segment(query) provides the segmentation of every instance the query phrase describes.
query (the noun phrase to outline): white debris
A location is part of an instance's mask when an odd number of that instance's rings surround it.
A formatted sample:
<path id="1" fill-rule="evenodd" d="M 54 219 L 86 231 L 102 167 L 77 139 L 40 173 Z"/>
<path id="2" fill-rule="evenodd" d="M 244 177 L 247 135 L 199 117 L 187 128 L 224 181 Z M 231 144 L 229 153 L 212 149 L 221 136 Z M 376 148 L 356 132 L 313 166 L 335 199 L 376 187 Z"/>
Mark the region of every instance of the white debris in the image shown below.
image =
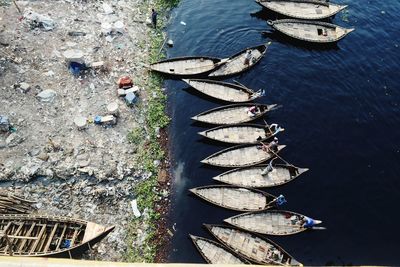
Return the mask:
<path id="1" fill-rule="evenodd" d="M 56 92 L 50 89 L 48 89 L 41 92 L 37 95 L 37 98 L 42 102 L 52 102 L 56 96 L 57 95 Z"/>
<path id="2" fill-rule="evenodd" d="M 82 65 L 85 61 L 84 59 L 84 55 L 83 51 L 76 49 L 68 49 L 70 50 L 66 50 L 63 54 L 67 63 L 73 62 L 82 63 Z"/>
<path id="3" fill-rule="evenodd" d="M 186 23 L 183 21 L 182 21 L 179 23 L 183 25 L 186 26 Z"/>
<path id="4" fill-rule="evenodd" d="M 55 25 L 54 21 L 50 18 L 48 17 L 35 12 L 29 9 L 27 9 L 24 13 L 24 18 L 31 23 L 32 26 L 42 27 L 47 31 L 54 29 Z"/>
<path id="5" fill-rule="evenodd" d="M 130 202 L 132 209 L 133 212 L 135 217 L 138 218 L 142 215 L 141 214 L 139 210 L 138 209 L 137 204 L 137 200 L 135 199 Z"/>

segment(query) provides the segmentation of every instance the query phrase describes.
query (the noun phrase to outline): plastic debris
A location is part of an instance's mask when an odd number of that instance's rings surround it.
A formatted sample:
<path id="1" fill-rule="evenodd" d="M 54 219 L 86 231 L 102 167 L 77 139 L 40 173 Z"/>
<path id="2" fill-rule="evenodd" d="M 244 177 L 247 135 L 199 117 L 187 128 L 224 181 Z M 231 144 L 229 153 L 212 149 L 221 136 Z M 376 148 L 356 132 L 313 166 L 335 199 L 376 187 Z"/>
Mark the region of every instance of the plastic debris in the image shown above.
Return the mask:
<path id="1" fill-rule="evenodd" d="M 125 99 L 126 102 L 128 106 L 130 106 L 136 103 L 137 99 L 136 95 L 134 93 L 130 92 L 126 94 Z"/>
<path id="2" fill-rule="evenodd" d="M 69 69 L 73 75 L 74 74 L 76 76 L 80 74 L 83 71 L 89 68 L 83 63 L 75 62 L 70 62 L 69 65 Z"/>
<path id="3" fill-rule="evenodd" d="M 138 209 L 137 204 L 137 200 L 135 199 L 130 202 L 132 209 L 133 212 L 135 217 L 138 218 L 142 215 L 141 214 L 139 210 Z"/>
<path id="4" fill-rule="evenodd" d="M 0 132 L 7 132 L 9 131 L 11 126 L 9 120 L 9 118 L 8 117 L 4 115 L 0 115 Z"/>
<path id="5" fill-rule="evenodd" d="M 57 95 L 55 91 L 48 89 L 41 92 L 37 95 L 37 98 L 42 102 L 52 102 L 56 96 Z"/>
<path id="6" fill-rule="evenodd" d="M 85 61 L 84 58 L 84 54 L 81 50 L 75 49 L 68 49 L 70 50 L 66 50 L 63 54 L 67 63 L 74 62 L 82 63 L 82 65 Z"/>
<path id="7" fill-rule="evenodd" d="M 50 18 L 46 16 L 40 14 L 28 9 L 28 10 L 25 11 L 23 17 L 30 22 L 31 28 L 42 28 L 47 31 L 49 31 L 54 29 L 55 25 L 54 21 Z"/>
<path id="8" fill-rule="evenodd" d="M 174 43 L 170 38 L 167 42 L 168 46 L 172 47 L 174 44 Z"/>
<path id="9" fill-rule="evenodd" d="M 107 15 L 114 13 L 114 12 L 111 5 L 107 3 L 103 3 L 102 8 L 103 6 L 104 13 Z"/>
<path id="10" fill-rule="evenodd" d="M 183 25 L 186 26 L 186 23 L 183 21 L 182 21 L 179 23 Z"/>

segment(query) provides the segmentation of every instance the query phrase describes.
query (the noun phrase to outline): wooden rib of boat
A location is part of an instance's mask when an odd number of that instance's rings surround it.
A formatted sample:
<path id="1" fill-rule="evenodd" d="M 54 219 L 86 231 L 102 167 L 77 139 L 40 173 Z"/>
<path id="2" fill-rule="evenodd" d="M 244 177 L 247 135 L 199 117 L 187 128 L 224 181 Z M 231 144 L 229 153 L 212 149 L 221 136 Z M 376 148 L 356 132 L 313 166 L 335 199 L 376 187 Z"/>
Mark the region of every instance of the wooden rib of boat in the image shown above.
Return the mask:
<path id="1" fill-rule="evenodd" d="M 154 63 L 150 65 L 151 70 L 171 75 L 186 76 L 191 76 L 203 74 L 207 73 L 211 71 L 227 61 L 229 59 L 222 59 L 210 57 L 177 57 L 164 60 Z"/>
<path id="2" fill-rule="evenodd" d="M 263 210 L 274 207 L 275 203 L 276 197 L 272 195 L 262 191 L 254 189 L 248 189 L 240 187 L 235 186 L 223 185 L 209 185 L 211 186 L 206 186 L 189 189 L 189 191 L 206 201 L 218 206 L 228 209 L 239 211 L 258 211 Z"/>
<path id="3" fill-rule="evenodd" d="M 107 227 L 83 220 L 56 216 L 44 216 L 12 214 L 0 214 L 0 255 L 5 256 L 33 256 L 48 257 L 52 256 L 59 257 L 72 257 L 79 256 L 110 233 L 115 227 Z"/>
<path id="4" fill-rule="evenodd" d="M 225 149 L 213 154 L 206 158 L 201 161 L 202 163 L 221 167 L 243 167 L 255 165 L 261 163 L 270 159 L 276 155 L 273 152 L 267 151 L 263 149 L 261 144 L 252 144 L 250 145 L 240 145 L 232 147 Z M 279 145 L 277 153 L 283 149 L 286 145 Z"/>
<path id="5" fill-rule="evenodd" d="M 313 20 L 317 20 L 327 18 L 333 16 L 347 7 L 347 5 L 340 5 L 328 2 L 329 1 L 313 0 L 256 0 L 257 3 L 264 7 L 280 14 L 298 19 Z"/>
<path id="6" fill-rule="evenodd" d="M 216 127 L 199 133 L 201 135 L 207 138 L 217 141 L 234 144 L 250 144 L 259 143 L 260 141 L 264 141 L 274 136 L 279 132 L 284 131 L 283 127 L 278 131 L 271 129 L 267 126 L 256 124 L 235 124 L 233 125 L 229 125 Z"/>
<path id="7" fill-rule="evenodd" d="M 275 104 L 269 105 L 254 103 L 244 103 L 240 104 L 233 104 L 215 108 L 201 113 L 191 118 L 192 119 L 200 122 L 219 125 L 236 124 L 248 122 L 256 119 L 261 117 L 270 111 L 276 108 L 278 106 Z M 256 107 L 257 110 L 254 114 L 249 111 L 252 107 Z"/>
<path id="8" fill-rule="evenodd" d="M 285 184 L 291 181 L 296 178 L 300 175 L 309 170 L 306 168 L 299 168 L 292 165 L 282 164 L 273 164 L 273 170 L 263 175 L 263 172 L 267 166 L 264 164 L 245 168 L 241 168 L 230 170 L 212 178 L 215 180 L 228 184 L 237 186 L 241 186 L 251 188 L 264 188 L 277 186 Z"/>
<path id="9" fill-rule="evenodd" d="M 261 212 L 252 212 L 240 214 L 229 218 L 224 220 L 227 223 L 244 230 L 261 234 L 274 235 L 290 235 L 299 233 L 311 228 L 304 227 L 303 225 L 306 218 L 311 219 L 301 214 L 288 211 L 280 210 L 266 210 Z M 322 221 L 314 220 L 314 224 L 318 224 Z"/>
<path id="10" fill-rule="evenodd" d="M 202 79 L 184 79 L 185 82 L 195 89 L 200 92 L 216 99 L 223 100 L 223 101 L 239 103 L 248 102 L 258 98 L 263 95 L 262 93 L 253 91 L 243 86 L 237 85 L 235 84 L 218 81 Z"/>
<path id="11" fill-rule="evenodd" d="M 211 264 L 245 264 L 249 262 L 242 260 L 227 248 L 221 244 L 211 240 L 201 237 L 190 235 L 193 242 L 199 252 L 206 261 Z"/>
<path id="12" fill-rule="evenodd" d="M 302 265 L 281 247 L 272 241 L 264 237 L 259 236 L 255 234 L 243 231 L 230 226 L 223 225 L 219 225 L 203 224 L 217 240 L 230 249 L 236 252 L 241 257 L 258 264 L 265 265 L 293 265 L 300 266 Z"/>
<path id="13" fill-rule="evenodd" d="M 259 62 L 266 52 L 268 47 L 272 42 L 268 42 L 267 44 L 263 44 L 245 49 L 230 57 L 226 62 L 216 69 L 207 75 L 210 77 L 218 77 L 234 75 L 238 74 L 245 71 L 249 69 Z M 245 63 L 246 53 L 251 50 L 252 57 L 248 64 Z"/>
<path id="14" fill-rule="evenodd" d="M 346 35 L 354 30 L 353 28 L 347 29 L 334 24 L 324 22 L 314 21 L 299 20 L 289 19 L 281 19 L 283 20 L 268 21 L 268 24 L 277 30 L 293 38 L 305 41 L 319 43 L 331 43 L 336 42 L 345 37 Z"/>

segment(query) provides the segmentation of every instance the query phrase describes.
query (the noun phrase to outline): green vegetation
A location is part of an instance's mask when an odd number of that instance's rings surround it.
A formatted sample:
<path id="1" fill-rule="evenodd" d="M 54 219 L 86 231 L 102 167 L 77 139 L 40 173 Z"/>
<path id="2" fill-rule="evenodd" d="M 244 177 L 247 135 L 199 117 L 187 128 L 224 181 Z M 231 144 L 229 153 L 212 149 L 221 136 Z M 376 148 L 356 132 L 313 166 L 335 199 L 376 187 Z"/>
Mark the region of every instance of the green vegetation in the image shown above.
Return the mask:
<path id="1" fill-rule="evenodd" d="M 125 260 L 131 262 L 154 262 L 157 250 L 157 222 L 161 215 L 156 211 L 155 206 L 160 196 L 157 176 L 160 166 L 156 163 L 161 161 L 165 158 L 165 153 L 162 148 L 159 137 L 159 130 L 165 128 L 169 123 L 170 119 L 165 113 L 166 97 L 162 90 L 162 85 L 163 81 L 161 75 L 154 73 L 149 73 L 149 78 L 141 83 L 145 89 L 148 101 L 147 106 L 142 105 L 139 107 L 145 114 L 145 129 L 141 128 L 135 128 L 128 136 L 128 140 L 133 144 L 138 147 L 137 154 L 137 161 L 142 167 L 143 171 L 152 175 L 135 186 L 134 193 L 138 202 L 139 211 L 146 211 L 140 218 L 132 220 L 129 226 L 127 241 L 128 248 L 125 256 Z M 154 7 L 159 13 L 158 29 L 149 29 L 150 48 L 149 53 L 149 63 L 157 61 L 165 56 L 160 51 L 165 39 L 161 29 L 165 26 L 166 21 L 161 18 L 166 18 L 167 12 L 178 4 L 180 0 L 156 0 Z M 141 245 L 137 245 L 138 229 L 143 229 L 146 233 L 144 236 L 144 240 L 140 240 Z M 143 9 L 148 9 L 148 6 L 144 6 Z"/>

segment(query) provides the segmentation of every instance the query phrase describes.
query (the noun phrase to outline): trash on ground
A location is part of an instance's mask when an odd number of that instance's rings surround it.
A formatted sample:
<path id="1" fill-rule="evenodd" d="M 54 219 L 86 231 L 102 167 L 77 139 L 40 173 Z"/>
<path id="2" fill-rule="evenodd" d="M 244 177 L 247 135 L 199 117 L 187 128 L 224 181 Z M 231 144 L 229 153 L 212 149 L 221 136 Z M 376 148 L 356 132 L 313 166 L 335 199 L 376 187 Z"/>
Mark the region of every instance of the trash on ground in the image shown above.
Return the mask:
<path id="1" fill-rule="evenodd" d="M 110 126 L 115 125 L 117 122 L 117 118 L 115 116 L 111 115 L 102 116 L 97 115 L 94 119 L 94 123 L 99 125 Z"/>
<path id="2" fill-rule="evenodd" d="M 8 132 L 10 130 L 11 126 L 10 121 L 9 123 L 9 119 L 8 117 L 4 115 L 0 115 L 0 132 Z"/>
<path id="3" fill-rule="evenodd" d="M 25 11 L 23 16 L 30 24 L 30 26 L 32 29 L 37 28 L 42 28 L 47 31 L 53 30 L 55 26 L 55 25 L 54 21 L 50 18 L 48 17 L 35 12 L 29 9 Z"/>
<path id="4" fill-rule="evenodd" d="M 77 116 L 76 118 L 75 116 L 74 122 L 78 129 L 78 130 L 82 130 L 86 128 L 87 124 L 87 120 L 86 118 L 81 116 Z"/>
<path id="5" fill-rule="evenodd" d="M 131 88 L 133 86 L 133 82 L 131 78 L 128 76 L 124 76 L 122 77 L 118 80 L 118 81 L 119 88 L 128 89 L 126 88 Z"/>
<path id="6" fill-rule="evenodd" d="M 135 199 L 130 202 L 132 209 L 133 212 L 135 217 L 138 218 L 142 215 L 141 214 L 139 210 L 138 209 L 137 204 L 137 200 Z"/>
<path id="7" fill-rule="evenodd" d="M 48 89 L 43 91 L 38 94 L 37 93 L 37 98 L 42 102 L 52 102 L 56 96 L 57 95 L 55 91 L 50 89 Z"/>
<path id="8" fill-rule="evenodd" d="M 131 92 L 130 92 L 126 94 L 125 99 L 126 102 L 128 106 L 131 106 L 137 102 L 137 98 L 135 94 Z"/>
<path id="9" fill-rule="evenodd" d="M 173 47 L 174 43 L 170 38 L 167 42 L 168 46 Z"/>

